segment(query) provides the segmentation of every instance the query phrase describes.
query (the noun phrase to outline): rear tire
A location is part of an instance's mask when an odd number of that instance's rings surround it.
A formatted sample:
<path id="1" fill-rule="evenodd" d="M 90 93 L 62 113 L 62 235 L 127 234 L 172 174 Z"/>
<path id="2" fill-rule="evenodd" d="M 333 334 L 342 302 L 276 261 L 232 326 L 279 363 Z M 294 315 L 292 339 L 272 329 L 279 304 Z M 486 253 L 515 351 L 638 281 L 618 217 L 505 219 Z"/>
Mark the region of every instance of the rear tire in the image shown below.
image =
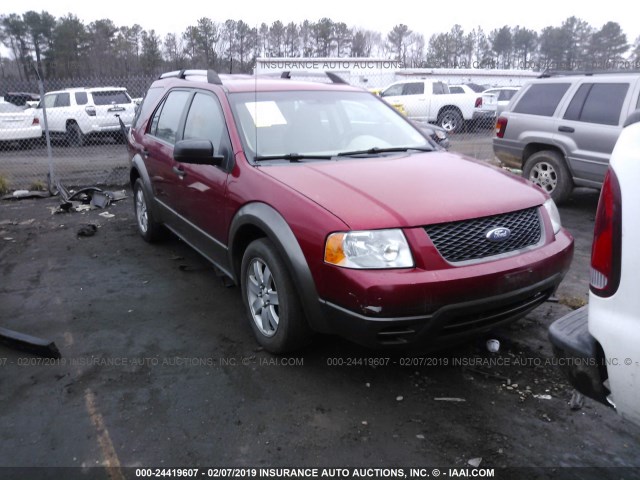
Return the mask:
<path id="1" fill-rule="evenodd" d="M 144 240 L 150 243 L 156 242 L 162 238 L 164 231 L 162 225 L 156 221 L 149 207 L 150 203 L 144 189 L 142 180 L 139 177 L 134 184 L 133 191 L 134 211 L 136 219 L 136 223 L 138 231 Z"/>
<path id="2" fill-rule="evenodd" d="M 262 238 L 252 242 L 244 253 L 241 268 L 241 286 L 243 302 L 250 325 L 259 344 L 268 351 L 275 354 L 282 354 L 302 347 L 308 343 L 312 334 L 304 315 L 300 300 L 286 265 L 272 243 L 268 239 Z"/>
<path id="3" fill-rule="evenodd" d="M 530 156 L 525 163 L 523 170 L 523 176 L 539 187 L 553 199 L 556 204 L 560 204 L 567 200 L 573 189 L 573 182 L 569 171 L 562 155 L 557 152 L 549 150 L 545 150 L 536 153 Z"/>
<path id="4" fill-rule="evenodd" d="M 71 146 L 83 146 L 85 142 L 85 137 L 80 128 L 78 124 L 74 122 L 70 122 L 67 124 L 66 131 L 67 143 Z"/>

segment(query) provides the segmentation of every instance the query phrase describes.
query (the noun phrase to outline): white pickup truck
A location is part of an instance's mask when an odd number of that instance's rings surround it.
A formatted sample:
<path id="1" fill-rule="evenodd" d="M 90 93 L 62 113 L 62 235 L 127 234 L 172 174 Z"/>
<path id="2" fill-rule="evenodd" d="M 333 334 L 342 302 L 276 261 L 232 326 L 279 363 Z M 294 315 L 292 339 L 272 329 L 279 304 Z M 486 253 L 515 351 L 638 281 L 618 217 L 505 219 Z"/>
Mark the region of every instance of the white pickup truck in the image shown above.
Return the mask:
<path id="1" fill-rule="evenodd" d="M 393 105 L 401 104 L 406 112 L 408 117 L 413 120 L 434 123 L 452 133 L 462 129 L 465 121 L 473 121 L 475 102 L 479 94 L 454 94 L 450 93 L 448 85 L 443 82 L 430 79 L 413 79 L 396 82 L 383 89 L 380 95 L 386 102 Z"/>

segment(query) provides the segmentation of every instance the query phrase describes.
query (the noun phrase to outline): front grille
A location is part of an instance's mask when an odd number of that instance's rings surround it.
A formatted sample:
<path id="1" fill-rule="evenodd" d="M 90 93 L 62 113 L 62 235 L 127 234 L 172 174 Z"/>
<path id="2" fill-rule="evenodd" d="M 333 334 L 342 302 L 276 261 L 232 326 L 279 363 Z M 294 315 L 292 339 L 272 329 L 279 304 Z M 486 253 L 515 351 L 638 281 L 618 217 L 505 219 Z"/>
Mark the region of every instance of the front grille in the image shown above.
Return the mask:
<path id="1" fill-rule="evenodd" d="M 461 221 L 436 224 L 424 227 L 431 240 L 443 258 L 450 262 L 458 262 L 474 260 L 515 251 L 537 244 L 541 240 L 542 231 L 537 207 L 514 212 Z M 500 242 L 493 242 L 487 239 L 487 233 L 491 230 L 501 227 L 510 229 L 510 238 Z"/>

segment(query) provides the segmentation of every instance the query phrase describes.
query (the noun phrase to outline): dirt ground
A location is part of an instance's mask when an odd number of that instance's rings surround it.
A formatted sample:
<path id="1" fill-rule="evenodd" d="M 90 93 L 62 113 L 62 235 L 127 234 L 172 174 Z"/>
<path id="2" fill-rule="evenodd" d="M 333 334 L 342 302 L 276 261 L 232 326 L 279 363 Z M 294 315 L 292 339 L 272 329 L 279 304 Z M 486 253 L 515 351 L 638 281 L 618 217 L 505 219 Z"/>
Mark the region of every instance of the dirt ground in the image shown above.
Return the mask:
<path id="1" fill-rule="evenodd" d="M 586 302 L 590 245 L 598 192 L 583 190 L 561 209 L 564 225 L 577 237 L 574 264 L 557 294 L 558 302 L 548 302 L 511 326 L 449 351 L 417 355 L 367 350 L 337 338 L 322 336 L 306 349 L 288 357 L 276 358 L 258 348 L 243 317 L 239 288 L 226 288 L 208 263 L 174 237 L 158 245 L 147 245 L 136 233 L 130 197 L 109 207 L 110 219 L 99 215 L 104 210 L 52 215 L 59 202 L 56 198 L 0 202 L 0 326 L 54 341 L 63 356 L 58 360 L 45 359 L 0 345 L 0 468 L 0 478 L 89 478 L 136 478 L 135 467 L 373 467 L 520 468 L 518 477 L 496 472 L 499 478 L 561 478 L 640 478 L 640 429 L 619 418 L 614 410 L 587 399 L 579 410 L 569 408 L 572 391 L 554 363 L 545 330 L 552 321 Z M 501 340 L 499 353 L 488 353 L 484 342 L 490 337 Z M 78 236 L 78 230 L 89 223 L 98 227 L 93 237 Z M 63 474 L 52 467 L 80 467 Z M 49 467 L 37 470 L 11 469 L 5 467 Z"/>

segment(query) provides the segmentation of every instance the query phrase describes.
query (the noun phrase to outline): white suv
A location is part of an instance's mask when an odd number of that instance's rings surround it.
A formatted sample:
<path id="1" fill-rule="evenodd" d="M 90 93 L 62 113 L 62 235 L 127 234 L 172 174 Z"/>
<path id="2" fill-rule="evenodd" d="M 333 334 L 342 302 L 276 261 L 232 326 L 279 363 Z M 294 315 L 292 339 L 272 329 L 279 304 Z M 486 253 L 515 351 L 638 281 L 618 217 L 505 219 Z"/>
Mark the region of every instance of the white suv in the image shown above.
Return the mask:
<path id="1" fill-rule="evenodd" d="M 43 109 L 46 109 L 48 129 L 52 137 L 63 137 L 70 145 L 79 146 L 84 144 L 87 137 L 93 134 L 109 134 L 119 141 L 123 140 L 118 117 L 122 119 L 126 127 L 130 127 L 135 111 L 135 105 L 125 88 L 117 87 L 99 87 L 97 88 L 73 88 L 47 93 L 38 106 L 37 111 L 41 126 L 45 129 L 44 114 Z"/>
<path id="2" fill-rule="evenodd" d="M 556 353 L 575 388 L 586 395 L 613 406 L 624 417 L 640 425 L 640 299 L 638 287 L 640 278 L 640 188 L 640 110 L 629 117 L 612 153 L 608 171 L 604 180 L 597 211 L 592 249 L 589 304 L 554 322 L 550 328 L 550 337 Z"/>

